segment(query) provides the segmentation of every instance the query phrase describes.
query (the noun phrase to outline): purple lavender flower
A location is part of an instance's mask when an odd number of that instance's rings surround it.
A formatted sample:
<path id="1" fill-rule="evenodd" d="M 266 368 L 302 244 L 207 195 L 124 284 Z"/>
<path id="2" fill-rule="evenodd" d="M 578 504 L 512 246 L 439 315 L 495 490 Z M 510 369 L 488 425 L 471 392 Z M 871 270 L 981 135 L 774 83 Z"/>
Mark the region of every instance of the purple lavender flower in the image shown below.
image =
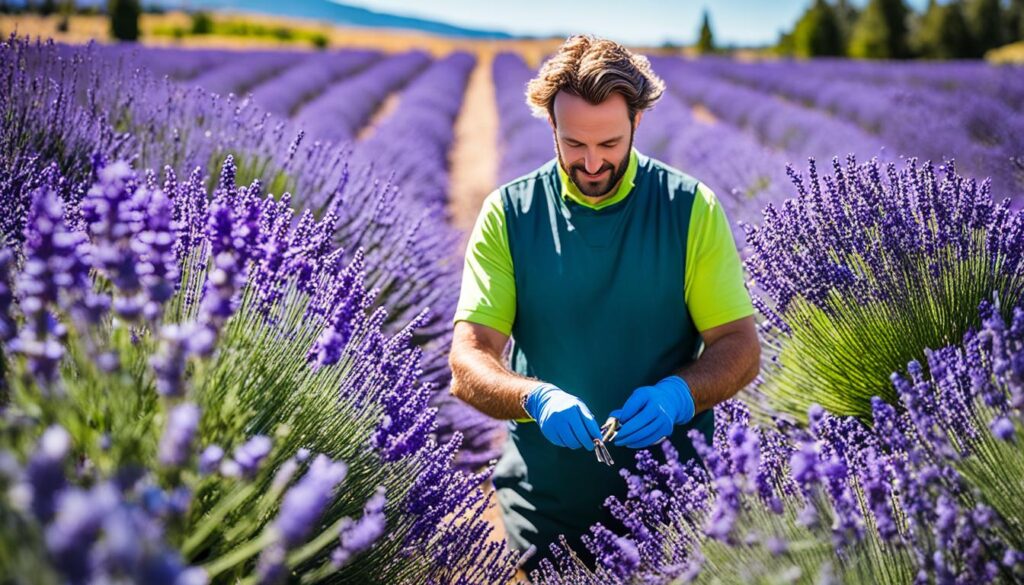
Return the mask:
<path id="1" fill-rule="evenodd" d="M 25 231 L 24 264 L 16 286 L 22 298 L 19 303 L 27 321 L 19 336 L 10 341 L 11 351 L 27 356 L 30 369 L 40 382 L 49 387 L 55 380 L 57 365 L 63 355 L 63 347 L 59 341 L 65 333 L 65 329 L 50 311 L 50 307 L 70 308 L 89 286 L 87 265 L 83 259 L 85 243 L 85 234 L 69 231 L 64 222 L 62 204 L 48 188 L 36 190 Z"/>
<path id="2" fill-rule="evenodd" d="M 84 223 L 89 231 L 95 267 L 108 277 L 118 290 L 112 306 L 120 316 L 128 320 L 133 320 L 141 315 L 145 302 L 139 270 L 141 262 L 138 254 L 133 247 L 133 239 L 145 229 L 145 202 L 146 192 L 138 189 L 137 179 L 127 162 L 118 161 L 97 170 L 98 180 L 87 193 L 82 206 Z"/>
<path id="3" fill-rule="evenodd" d="M 640 556 L 637 547 L 629 538 L 618 536 L 600 524 L 596 524 L 590 528 L 591 534 L 583 536 L 584 542 L 590 550 L 594 551 L 597 562 L 615 578 L 621 582 L 627 582 L 640 565 Z"/>
<path id="4" fill-rule="evenodd" d="M 178 397 L 184 395 L 184 375 L 190 342 L 193 336 L 192 327 L 169 324 L 161 327 L 159 335 L 160 342 L 157 351 L 150 359 L 150 364 L 156 375 L 156 390 L 161 396 Z"/>
<path id="5" fill-rule="evenodd" d="M 184 403 L 173 408 L 169 413 L 166 427 L 159 446 L 158 460 L 163 464 L 170 466 L 182 466 L 191 455 L 193 442 L 198 428 L 200 417 L 200 409 L 192 403 Z"/>
<path id="6" fill-rule="evenodd" d="M 344 478 L 348 469 L 342 462 L 334 462 L 322 454 L 314 459 L 309 469 L 299 482 L 285 493 L 280 511 L 274 525 L 285 546 L 291 548 L 300 544 L 313 528 L 331 499 L 335 488 Z"/>
<path id="7" fill-rule="evenodd" d="M 275 542 L 264 549 L 261 553 L 257 562 L 256 571 L 257 583 L 260 585 L 272 585 L 284 582 L 288 575 L 288 570 L 286 562 L 286 555 L 287 551 L 283 543 Z"/>
<path id="8" fill-rule="evenodd" d="M 252 192 L 234 196 L 227 191 L 234 188 L 233 180 L 235 169 L 230 156 L 221 171 L 221 185 L 217 197 L 209 209 L 205 234 L 209 242 L 212 261 L 207 278 L 200 314 L 200 322 L 210 327 L 212 331 L 217 332 L 237 309 L 238 296 L 247 279 L 250 261 L 259 259 L 260 221 L 261 203 Z"/>
<path id="9" fill-rule="evenodd" d="M 363 516 L 357 521 L 346 520 L 342 524 L 340 537 L 341 545 L 332 552 L 331 559 L 333 564 L 336 568 L 340 568 L 350 562 L 352 558 L 369 547 L 383 535 L 386 527 L 386 520 L 384 512 L 386 501 L 384 489 L 382 485 L 371 498 L 365 503 Z"/>
<path id="10" fill-rule="evenodd" d="M 218 469 L 218 467 L 224 455 L 224 451 L 219 445 L 210 445 L 203 450 L 199 458 L 199 471 L 203 474 L 208 474 Z"/>
<path id="11" fill-rule="evenodd" d="M 994 435 L 1001 440 L 1009 442 L 1014 441 L 1016 432 L 1014 423 L 1009 418 L 1002 416 L 993 420 L 990 427 Z"/>
<path id="12" fill-rule="evenodd" d="M 262 435 L 258 435 L 253 437 L 234 451 L 232 459 L 223 461 L 221 465 L 221 473 L 228 477 L 241 477 L 251 479 L 256 475 L 263 460 L 269 455 L 272 445 L 270 438 Z"/>
<path id="13" fill-rule="evenodd" d="M 173 211 L 171 202 L 162 190 L 158 189 L 144 192 L 142 201 L 145 205 L 145 229 L 138 234 L 132 243 L 133 249 L 141 260 L 137 270 L 147 296 L 147 302 L 144 308 L 144 314 L 147 319 L 154 320 L 161 314 L 163 304 L 171 298 L 177 288 L 179 277 L 178 266 L 174 251 L 175 235 L 178 228 L 172 220 Z"/>
<path id="14" fill-rule="evenodd" d="M 873 448 L 868 448 L 865 453 L 864 464 L 859 471 L 860 481 L 867 500 L 868 509 L 872 512 L 877 530 L 881 538 L 887 542 L 898 536 L 895 512 L 892 506 L 892 485 L 888 480 L 884 460 L 878 456 Z"/>
<path id="15" fill-rule="evenodd" d="M 49 522 L 53 516 L 58 495 L 65 487 L 67 482 L 64 470 L 65 462 L 71 448 L 71 438 L 61 426 L 54 426 L 47 429 L 40 439 L 36 450 L 30 459 L 26 468 L 26 475 L 32 494 L 31 505 L 33 513 L 43 523 Z"/>
<path id="16" fill-rule="evenodd" d="M 46 545 L 56 562 L 56 566 L 61 573 L 73 583 L 85 583 L 89 582 L 94 569 L 89 557 L 93 544 L 98 539 L 104 518 L 111 514 L 118 506 L 119 496 L 111 484 L 103 483 L 89 491 L 73 488 L 62 492 L 57 505 L 57 513 L 52 524 L 47 527 L 45 533 Z"/>

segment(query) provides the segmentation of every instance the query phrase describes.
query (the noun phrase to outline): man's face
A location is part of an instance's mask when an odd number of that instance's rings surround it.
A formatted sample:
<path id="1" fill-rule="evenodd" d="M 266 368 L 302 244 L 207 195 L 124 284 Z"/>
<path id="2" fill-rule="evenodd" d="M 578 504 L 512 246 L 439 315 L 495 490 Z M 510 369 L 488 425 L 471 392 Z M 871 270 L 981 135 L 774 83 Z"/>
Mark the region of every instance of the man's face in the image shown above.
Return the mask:
<path id="1" fill-rule="evenodd" d="M 626 173 L 636 125 L 630 123 L 626 99 L 615 91 L 602 103 L 594 105 L 580 97 L 564 92 L 558 92 L 554 102 L 554 118 L 549 120 L 553 127 L 559 163 L 582 194 L 596 198 L 608 195 Z M 642 114 L 638 113 L 636 119 L 637 124 Z"/>

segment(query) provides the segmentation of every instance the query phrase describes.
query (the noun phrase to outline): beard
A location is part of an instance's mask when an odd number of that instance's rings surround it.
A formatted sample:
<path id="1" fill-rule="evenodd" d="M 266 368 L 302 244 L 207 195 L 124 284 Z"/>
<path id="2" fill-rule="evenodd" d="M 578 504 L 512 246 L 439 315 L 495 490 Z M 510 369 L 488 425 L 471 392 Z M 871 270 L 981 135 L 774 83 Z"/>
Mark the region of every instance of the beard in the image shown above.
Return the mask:
<path id="1" fill-rule="evenodd" d="M 568 166 L 565 162 L 558 144 L 557 136 L 555 141 L 559 162 L 566 171 L 570 179 L 580 192 L 587 197 L 597 198 L 607 195 L 623 177 L 627 169 L 633 145 L 634 132 L 630 133 L 629 147 L 625 155 L 618 165 L 613 165 L 605 161 L 599 172 L 611 171 L 606 178 L 601 178 L 594 180 L 587 178 L 585 168 L 581 165 Z"/>

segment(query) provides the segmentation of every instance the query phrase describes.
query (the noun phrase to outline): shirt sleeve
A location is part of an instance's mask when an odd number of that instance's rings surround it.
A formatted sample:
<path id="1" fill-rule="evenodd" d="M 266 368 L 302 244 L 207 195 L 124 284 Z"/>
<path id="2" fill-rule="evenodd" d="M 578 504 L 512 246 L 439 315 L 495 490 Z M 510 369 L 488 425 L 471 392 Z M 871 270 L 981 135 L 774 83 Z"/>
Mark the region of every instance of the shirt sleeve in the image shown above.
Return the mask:
<path id="1" fill-rule="evenodd" d="M 514 321 L 516 305 L 516 296 L 513 267 L 500 192 L 495 190 L 486 197 L 467 243 L 459 300 L 453 320 L 453 324 L 461 320 L 469 321 L 487 326 L 509 335 Z"/>
<path id="2" fill-rule="evenodd" d="M 692 210 L 687 240 L 684 294 L 686 305 L 699 332 L 754 314 L 754 310 L 745 282 L 743 268 L 728 220 L 723 208 L 713 192 L 701 183 L 698 187 Z"/>

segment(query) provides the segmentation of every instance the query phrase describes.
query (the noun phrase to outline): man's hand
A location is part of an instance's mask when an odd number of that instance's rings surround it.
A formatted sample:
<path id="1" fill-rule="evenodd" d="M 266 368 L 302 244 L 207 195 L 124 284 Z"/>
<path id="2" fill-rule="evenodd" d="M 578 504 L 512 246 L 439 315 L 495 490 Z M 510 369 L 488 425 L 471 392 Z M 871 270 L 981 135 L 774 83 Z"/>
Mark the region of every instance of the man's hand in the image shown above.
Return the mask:
<path id="1" fill-rule="evenodd" d="M 641 448 L 646 447 L 671 434 L 674 425 L 687 423 L 694 416 L 695 408 L 693 397 L 687 384 L 680 376 L 668 376 L 652 386 L 643 386 L 635 389 L 622 408 L 614 411 L 609 415 L 618 419 L 622 425 L 614 439 L 613 444 L 630 448 Z"/>
<path id="2" fill-rule="evenodd" d="M 527 413 L 537 421 L 544 436 L 553 444 L 572 449 L 584 448 L 588 450 L 594 450 L 593 440 L 601 437 L 599 425 L 588 407 L 577 397 L 564 391 L 553 385 L 545 384 L 535 389 L 528 395 L 525 405 Z"/>

